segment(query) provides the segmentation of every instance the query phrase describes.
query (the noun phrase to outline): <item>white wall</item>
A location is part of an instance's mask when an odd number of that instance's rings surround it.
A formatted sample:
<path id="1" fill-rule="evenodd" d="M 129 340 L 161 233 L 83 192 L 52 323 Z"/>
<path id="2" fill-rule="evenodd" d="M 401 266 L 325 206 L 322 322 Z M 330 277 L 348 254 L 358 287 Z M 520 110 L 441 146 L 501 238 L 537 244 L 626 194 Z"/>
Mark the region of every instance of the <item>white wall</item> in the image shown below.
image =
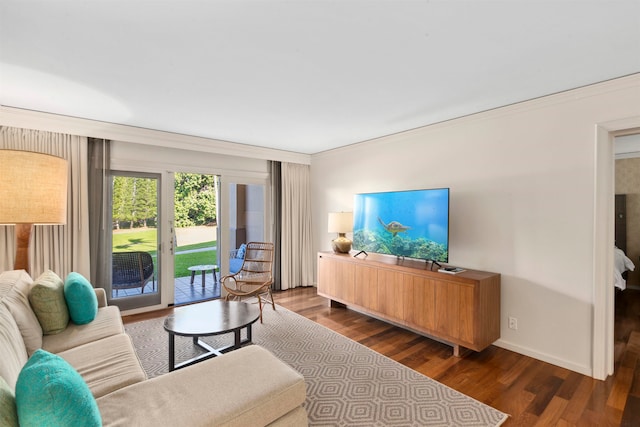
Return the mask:
<path id="1" fill-rule="evenodd" d="M 596 124 L 640 115 L 640 76 L 636 75 L 391 136 L 312 156 L 313 233 L 317 250 L 330 250 L 331 237 L 326 228 L 328 211 L 352 211 L 353 194 L 363 192 L 443 187 L 451 188 L 450 217 L 450 264 L 459 266 L 502 273 L 501 338 L 496 344 L 588 375 L 592 373 L 594 281 L 594 216 Z M 518 331 L 506 328 L 508 315 L 518 318 Z"/>

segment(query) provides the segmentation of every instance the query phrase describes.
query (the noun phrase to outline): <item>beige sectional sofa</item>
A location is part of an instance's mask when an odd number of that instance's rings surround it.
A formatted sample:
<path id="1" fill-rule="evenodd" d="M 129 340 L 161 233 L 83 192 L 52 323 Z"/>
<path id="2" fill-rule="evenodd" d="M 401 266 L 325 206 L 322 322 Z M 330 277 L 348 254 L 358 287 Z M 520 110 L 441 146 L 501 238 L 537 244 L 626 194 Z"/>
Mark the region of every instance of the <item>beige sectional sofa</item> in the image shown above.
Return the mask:
<path id="1" fill-rule="evenodd" d="M 152 379 L 147 379 L 129 337 L 125 332 L 118 307 L 107 305 L 104 289 L 94 288 L 98 301 L 98 310 L 94 320 L 81 326 L 70 322 L 62 332 L 44 336 L 30 305 L 28 296 L 34 281 L 23 269 L 0 273 L 0 376 L 5 384 L 0 407 L 7 408 L 6 399 L 15 389 L 19 374 L 31 354 L 40 348 L 60 356 L 80 374 L 96 401 L 104 426 L 147 426 L 170 425 L 197 426 L 307 426 L 307 415 L 302 405 L 306 396 L 305 384 L 302 376 L 262 347 L 252 345 Z M 3 409 L 6 413 L 0 414 L 0 423 L 12 417 Z"/>

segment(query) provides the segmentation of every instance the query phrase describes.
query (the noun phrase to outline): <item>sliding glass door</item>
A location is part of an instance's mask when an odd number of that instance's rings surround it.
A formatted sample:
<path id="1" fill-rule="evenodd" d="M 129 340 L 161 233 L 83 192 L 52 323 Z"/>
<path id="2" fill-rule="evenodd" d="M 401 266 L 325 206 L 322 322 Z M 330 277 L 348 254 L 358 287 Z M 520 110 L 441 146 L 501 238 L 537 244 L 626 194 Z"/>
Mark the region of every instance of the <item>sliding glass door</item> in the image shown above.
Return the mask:
<path id="1" fill-rule="evenodd" d="M 127 172 L 111 172 L 111 219 L 112 229 L 110 234 L 111 242 L 111 279 L 109 287 L 105 287 L 110 304 L 119 306 L 122 310 L 126 310 L 159 304 L 161 293 L 161 282 L 160 269 L 161 255 L 159 242 L 161 242 L 160 227 L 160 175 Z"/>
<path id="2" fill-rule="evenodd" d="M 175 286 L 174 303 L 178 305 L 220 297 L 220 267 L 218 245 L 221 230 L 218 226 L 219 176 L 208 174 L 175 172 L 174 178 L 173 262 L 174 266 L 174 280 Z"/>
<path id="3" fill-rule="evenodd" d="M 134 310 L 155 306 L 180 305 L 224 296 L 221 287 L 221 277 L 238 269 L 243 260 L 236 250 L 244 243 L 270 240 L 266 228 L 266 185 L 238 180 L 232 183 L 225 183 L 223 192 L 220 176 L 206 173 L 176 172 L 156 173 L 111 171 L 111 229 L 107 234 L 109 241 L 110 279 L 105 287 L 110 304 L 117 305 L 123 310 Z"/>
<path id="4" fill-rule="evenodd" d="M 258 242 L 267 241 L 265 229 L 265 211 L 266 207 L 265 200 L 265 185 L 261 184 L 250 184 L 230 183 L 228 188 L 229 192 L 228 221 L 228 228 L 230 251 L 228 255 L 229 259 L 229 271 L 234 274 L 241 266 L 243 261 L 242 256 L 243 252 L 238 250 L 242 245 L 251 242 Z"/>

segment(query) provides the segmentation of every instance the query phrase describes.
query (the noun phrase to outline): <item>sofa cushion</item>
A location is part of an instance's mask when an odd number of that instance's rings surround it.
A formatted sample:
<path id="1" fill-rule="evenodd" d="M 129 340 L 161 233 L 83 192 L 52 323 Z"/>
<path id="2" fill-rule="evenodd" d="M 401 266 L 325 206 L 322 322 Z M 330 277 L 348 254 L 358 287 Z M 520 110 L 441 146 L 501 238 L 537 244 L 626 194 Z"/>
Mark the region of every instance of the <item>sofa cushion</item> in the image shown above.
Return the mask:
<path id="1" fill-rule="evenodd" d="M 12 389 L 14 389 L 20 371 L 27 361 L 28 357 L 24 342 L 18 326 L 8 308 L 0 303 L 0 377 L 3 377 Z"/>
<path id="2" fill-rule="evenodd" d="M 5 380 L 0 376 L 0 426 L 13 427 L 18 427 L 18 419 L 14 393 Z"/>
<path id="3" fill-rule="evenodd" d="M 98 301 L 93 287 L 85 277 L 76 272 L 72 272 L 66 278 L 64 284 L 64 292 L 65 300 L 67 304 L 71 320 L 76 324 L 86 324 L 91 322 L 96 318 L 98 307 Z"/>
<path id="4" fill-rule="evenodd" d="M 29 294 L 29 300 L 42 328 L 45 335 L 60 333 L 65 329 L 69 321 L 69 314 L 67 305 L 64 296 L 64 282 L 53 272 L 48 270 L 37 278 L 32 285 Z"/>
<path id="5" fill-rule="evenodd" d="M 96 398 L 131 384 L 146 380 L 146 374 L 142 368 L 129 336 L 124 333 L 82 345 L 57 354 L 67 361 L 83 378 Z"/>
<path id="6" fill-rule="evenodd" d="M 117 306 L 108 306 L 99 309 L 96 317 L 93 322 L 82 325 L 77 325 L 73 323 L 69 323 L 67 328 L 59 334 L 43 336 L 43 349 L 53 353 L 57 353 L 91 342 L 111 336 L 124 333 L 124 329 L 120 312 Z"/>
<path id="7" fill-rule="evenodd" d="M 293 410 L 285 414 L 273 422 L 268 424 L 268 427 L 294 427 L 292 426 L 301 427 L 308 427 L 308 415 L 304 407 L 298 406 Z"/>
<path id="8" fill-rule="evenodd" d="M 107 299 L 105 289 L 101 288 L 94 288 L 98 302 L 98 308 L 105 307 L 109 304 L 107 304 Z"/>
<path id="9" fill-rule="evenodd" d="M 97 399 L 104 425 L 141 426 L 173 425 L 198 426 L 263 426 L 268 425 L 301 406 L 306 399 L 306 386 L 302 376 L 262 347 L 251 345 L 205 361 L 121 389 Z"/>
<path id="10" fill-rule="evenodd" d="M 46 425 L 67 426 L 102 426 L 102 420 L 96 402 L 83 378 L 65 360 L 58 356 L 40 349 L 33 354 L 19 375 L 15 393 L 17 410 L 21 426 L 42 426 Z"/>
<path id="11" fill-rule="evenodd" d="M 23 270 L 13 270 L 4 272 L 0 274 L 0 299 L 4 305 L 8 308 L 15 320 L 19 328 L 26 346 L 27 352 L 30 355 L 42 346 L 42 338 L 43 332 L 40 324 L 35 314 L 32 309 L 28 299 L 30 288 L 33 282 L 30 276 Z"/>

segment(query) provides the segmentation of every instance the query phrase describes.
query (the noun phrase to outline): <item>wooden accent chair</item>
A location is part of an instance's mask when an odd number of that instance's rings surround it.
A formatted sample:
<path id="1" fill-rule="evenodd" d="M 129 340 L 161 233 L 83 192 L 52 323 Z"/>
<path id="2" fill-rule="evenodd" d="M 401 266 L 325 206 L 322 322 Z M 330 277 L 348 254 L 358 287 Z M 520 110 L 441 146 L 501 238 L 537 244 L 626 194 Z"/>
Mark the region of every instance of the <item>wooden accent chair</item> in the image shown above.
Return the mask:
<path id="1" fill-rule="evenodd" d="M 144 293 L 144 286 L 151 280 L 153 280 L 153 290 L 155 290 L 155 280 L 153 260 L 150 254 L 146 252 L 136 251 L 132 252 L 120 252 L 112 253 L 112 289 L 116 289 L 116 296 L 119 289 L 126 289 L 141 288 L 141 293 Z"/>
<path id="2" fill-rule="evenodd" d="M 241 300 L 247 297 L 257 297 L 260 311 L 260 320 L 262 324 L 262 311 L 264 303 L 271 303 L 273 310 L 275 310 L 275 306 L 271 292 L 271 286 L 273 283 L 273 265 L 274 247 L 273 243 L 261 242 L 249 242 L 246 246 L 246 250 L 244 260 L 242 266 L 238 272 L 224 276 L 221 280 L 223 286 L 227 293 L 225 300 Z"/>

